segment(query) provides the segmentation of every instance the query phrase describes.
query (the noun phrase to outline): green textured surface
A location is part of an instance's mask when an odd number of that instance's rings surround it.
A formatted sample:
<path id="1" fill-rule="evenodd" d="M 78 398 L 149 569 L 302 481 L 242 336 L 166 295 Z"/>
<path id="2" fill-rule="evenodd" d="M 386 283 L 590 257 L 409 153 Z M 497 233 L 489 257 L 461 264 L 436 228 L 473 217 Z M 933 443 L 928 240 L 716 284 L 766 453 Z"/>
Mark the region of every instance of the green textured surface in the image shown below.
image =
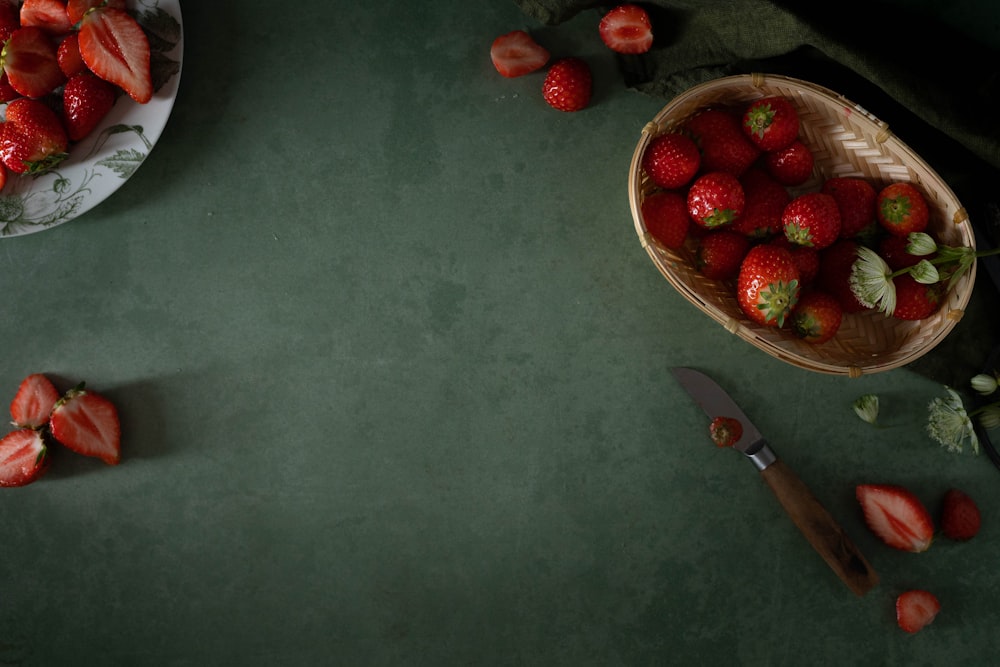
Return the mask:
<path id="1" fill-rule="evenodd" d="M 184 76 L 172 118 L 151 157 L 119 192 L 77 221 L 40 233 L 0 241 L 6 308 L 0 324 L 0 385 L 11 395 L 25 373 L 47 372 L 64 386 L 81 378 L 116 401 L 123 419 L 125 460 L 117 468 L 57 451 L 50 474 L 32 486 L 0 492 L 0 665 L 776 665 L 993 664 L 1000 649 L 999 474 L 985 456 L 948 455 L 923 434 L 923 409 L 941 385 L 907 369 L 851 380 L 807 373 L 750 348 L 691 307 L 659 276 L 638 243 L 627 206 L 627 169 L 641 127 L 665 102 L 623 89 L 612 57 L 595 38 L 593 15 L 544 29 L 508 2 L 352 4 L 308 1 L 278 12 L 272 4 L 186 2 Z M 748 463 L 708 444 L 705 419 L 668 374 L 674 365 L 699 366 L 723 383 L 861 547 L 883 579 L 867 597 L 855 599 L 802 539 Z M 959 485 L 979 501 L 986 520 L 980 537 L 961 545 L 940 537 L 924 555 L 893 552 L 867 533 L 852 494 L 859 481 L 909 484 L 933 509 L 946 488 Z M 494 36 L 521 27 L 532 29 L 558 55 L 583 55 L 593 67 L 598 89 L 591 109 L 572 115 L 551 111 L 540 99 L 541 74 L 508 81 L 496 75 L 486 54 Z M 913 637 L 895 628 L 893 599 L 912 586 L 936 592 L 945 608 L 933 626 Z M 882 429 L 854 418 L 850 402 L 867 391 L 882 395 Z"/>

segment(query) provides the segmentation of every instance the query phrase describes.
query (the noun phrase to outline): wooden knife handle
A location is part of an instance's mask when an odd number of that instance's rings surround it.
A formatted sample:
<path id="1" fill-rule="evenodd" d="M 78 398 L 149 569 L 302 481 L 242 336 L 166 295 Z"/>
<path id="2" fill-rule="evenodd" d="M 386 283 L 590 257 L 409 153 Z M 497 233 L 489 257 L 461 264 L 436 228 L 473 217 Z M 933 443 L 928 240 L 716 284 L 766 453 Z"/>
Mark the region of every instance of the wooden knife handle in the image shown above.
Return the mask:
<path id="1" fill-rule="evenodd" d="M 779 459 L 760 472 L 788 514 L 813 547 L 834 571 L 856 595 L 862 596 L 878 583 L 878 576 L 857 547 L 840 526 L 796 474 Z"/>

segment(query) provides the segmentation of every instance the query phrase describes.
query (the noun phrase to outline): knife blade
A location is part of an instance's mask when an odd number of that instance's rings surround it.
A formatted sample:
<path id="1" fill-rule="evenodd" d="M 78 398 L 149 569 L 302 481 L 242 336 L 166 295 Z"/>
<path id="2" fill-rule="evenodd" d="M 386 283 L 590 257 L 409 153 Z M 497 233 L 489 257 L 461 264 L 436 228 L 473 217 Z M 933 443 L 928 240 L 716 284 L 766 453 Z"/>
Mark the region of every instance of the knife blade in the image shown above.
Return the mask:
<path id="1" fill-rule="evenodd" d="M 672 373 L 686 391 L 710 418 L 725 417 L 737 419 L 743 427 L 743 434 L 733 446 L 752 462 L 789 516 L 816 551 L 848 587 L 858 596 L 864 595 L 878 583 L 878 575 L 843 529 L 803 482 L 774 452 L 762 434 L 725 390 L 707 375 L 695 369 L 681 367 L 672 369 Z"/>

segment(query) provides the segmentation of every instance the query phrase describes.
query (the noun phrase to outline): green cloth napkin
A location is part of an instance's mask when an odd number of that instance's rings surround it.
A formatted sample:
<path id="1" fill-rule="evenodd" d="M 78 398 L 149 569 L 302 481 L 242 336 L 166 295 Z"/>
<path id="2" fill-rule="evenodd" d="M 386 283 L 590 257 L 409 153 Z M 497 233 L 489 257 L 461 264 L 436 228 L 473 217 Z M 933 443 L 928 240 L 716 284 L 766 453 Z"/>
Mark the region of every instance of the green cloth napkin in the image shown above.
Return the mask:
<path id="1" fill-rule="evenodd" d="M 947 181 L 970 214 L 981 248 L 1000 246 L 1000 53 L 983 37 L 985 24 L 961 30 L 961 9 L 972 22 L 969 0 L 954 0 L 944 5 L 903 0 L 829 3 L 768 0 L 656 0 L 639 3 L 650 12 L 655 38 L 654 46 L 647 55 L 618 57 L 625 86 L 667 100 L 697 84 L 719 77 L 754 72 L 781 74 L 815 82 L 840 93 L 887 123 L 892 131 L 918 153 Z M 965 317 L 941 344 L 909 367 L 918 372 L 954 387 L 966 387 L 1000 338 L 1000 260 L 980 261 L 980 273 Z M 525 13 L 547 25 L 556 25 L 590 9 L 596 23 L 611 4 L 589 0 L 514 0 Z M 1000 9 L 992 9 L 993 27 L 1000 21 Z"/>

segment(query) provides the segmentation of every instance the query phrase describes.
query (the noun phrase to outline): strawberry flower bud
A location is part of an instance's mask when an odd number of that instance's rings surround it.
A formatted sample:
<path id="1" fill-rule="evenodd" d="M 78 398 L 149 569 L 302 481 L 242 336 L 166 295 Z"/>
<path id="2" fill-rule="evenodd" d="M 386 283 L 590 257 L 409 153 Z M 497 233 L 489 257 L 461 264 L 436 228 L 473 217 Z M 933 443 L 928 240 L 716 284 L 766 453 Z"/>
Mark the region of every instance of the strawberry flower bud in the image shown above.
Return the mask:
<path id="1" fill-rule="evenodd" d="M 924 256 L 933 254 L 938 251 L 938 246 L 934 239 L 929 234 L 922 232 L 916 232 L 908 235 L 907 239 L 908 243 L 906 248 L 906 252 L 912 255 L 919 256 Z"/>
<path id="2" fill-rule="evenodd" d="M 1000 404 L 993 404 L 985 407 L 978 415 L 981 426 L 987 430 L 991 430 L 1000 427 Z"/>
<path id="3" fill-rule="evenodd" d="M 856 399 L 852 406 L 854 411 L 860 419 L 870 424 L 875 425 L 879 414 L 879 399 L 877 395 L 873 394 L 865 394 Z"/>
<path id="4" fill-rule="evenodd" d="M 914 280 L 922 284 L 932 284 L 937 283 L 940 279 L 939 272 L 933 264 L 926 260 L 922 260 L 915 265 L 909 271 Z"/>
<path id="5" fill-rule="evenodd" d="M 991 395 L 998 387 L 998 380 L 996 376 L 985 374 L 980 374 L 973 377 L 970 383 L 973 389 L 982 395 Z"/>

